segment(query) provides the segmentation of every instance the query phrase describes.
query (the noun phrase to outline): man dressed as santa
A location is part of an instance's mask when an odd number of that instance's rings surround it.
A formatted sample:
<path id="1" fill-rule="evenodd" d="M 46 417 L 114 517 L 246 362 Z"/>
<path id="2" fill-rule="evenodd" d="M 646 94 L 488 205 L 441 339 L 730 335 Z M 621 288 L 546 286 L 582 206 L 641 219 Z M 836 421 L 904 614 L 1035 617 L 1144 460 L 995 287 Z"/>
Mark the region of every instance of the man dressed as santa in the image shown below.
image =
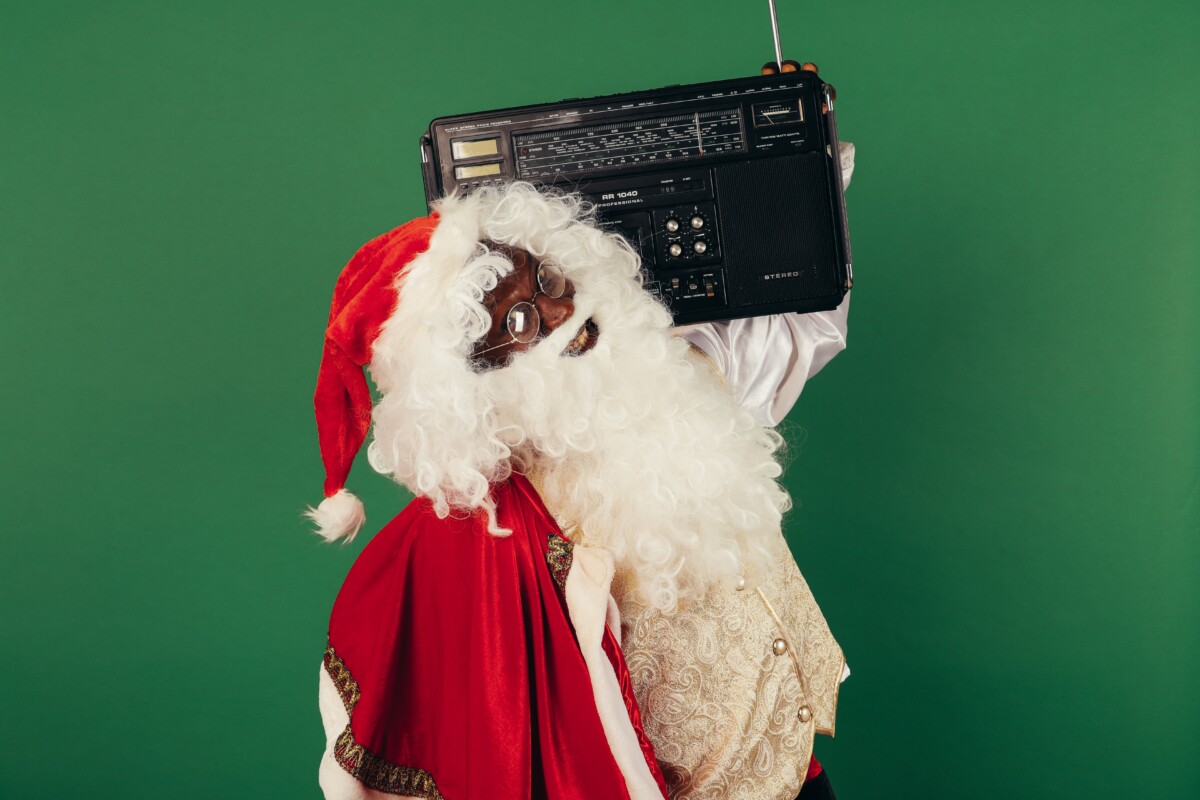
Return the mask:
<path id="1" fill-rule="evenodd" d="M 814 733 L 831 734 L 844 661 L 781 534 L 781 520 L 791 501 L 779 483 L 781 438 L 772 427 L 789 411 L 805 381 L 844 347 L 846 305 L 827 313 L 766 317 L 675 329 L 668 311 L 642 288 L 639 258 L 623 237 L 600 229 L 584 199 L 517 183 L 436 202 L 433 213 L 368 242 L 345 267 L 335 290 L 315 399 L 327 498 L 309 513 L 326 539 L 352 538 L 364 522 L 362 504 L 344 489 L 352 460 L 374 425 L 368 456 L 372 467 L 410 489 L 416 498 L 370 542 L 352 568 L 333 608 L 319 698 L 328 739 L 319 776 L 327 798 L 780 798 L 833 796 L 811 753 Z M 362 367 L 367 366 L 381 396 L 373 405 Z M 854 154 L 848 145 L 840 156 L 847 181 Z"/>

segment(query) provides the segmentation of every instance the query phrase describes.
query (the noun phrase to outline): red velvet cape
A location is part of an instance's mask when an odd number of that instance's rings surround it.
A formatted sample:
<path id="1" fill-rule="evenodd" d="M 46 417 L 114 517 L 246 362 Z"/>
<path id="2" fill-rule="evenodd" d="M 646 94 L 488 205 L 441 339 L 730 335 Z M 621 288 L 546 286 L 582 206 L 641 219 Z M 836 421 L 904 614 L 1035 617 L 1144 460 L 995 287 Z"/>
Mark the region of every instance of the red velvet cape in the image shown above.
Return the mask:
<path id="1" fill-rule="evenodd" d="M 530 483 L 519 475 L 493 489 L 500 524 L 514 533 L 502 538 L 488 534 L 482 513 L 465 519 L 438 519 L 427 499 L 415 499 L 363 551 L 349 573 L 332 611 L 325 665 L 350 715 L 350 724 L 334 746 L 337 762 L 368 787 L 400 794 L 454 800 L 486 798 L 628 798 L 625 783 L 611 753 L 597 713 L 589 676 L 568 617 L 562 591 L 572 551 Z M 662 781 L 643 733 L 630 690 L 626 700 L 653 774 Z M 624 688 L 630 683 L 614 639 L 606 645 Z"/>

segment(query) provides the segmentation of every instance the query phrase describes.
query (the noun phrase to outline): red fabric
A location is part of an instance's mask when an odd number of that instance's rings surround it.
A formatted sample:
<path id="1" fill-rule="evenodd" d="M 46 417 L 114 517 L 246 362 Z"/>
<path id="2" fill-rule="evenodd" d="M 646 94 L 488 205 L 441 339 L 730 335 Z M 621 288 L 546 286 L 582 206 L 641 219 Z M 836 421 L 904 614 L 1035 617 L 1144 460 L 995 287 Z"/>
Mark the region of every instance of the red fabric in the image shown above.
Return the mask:
<path id="1" fill-rule="evenodd" d="M 807 773 L 805 778 L 805 782 L 813 779 L 820 775 L 822 771 L 822 768 L 815 755 L 810 758 L 810 762 Z"/>
<path id="2" fill-rule="evenodd" d="M 342 271 L 335 286 L 314 399 L 321 453 L 326 472 L 324 494 L 328 498 L 344 487 L 353 461 L 370 428 L 371 398 L 362 367 L 370 361 L 374 342 L 382 325 L 394 311 L 397 303 L 396 277 L 416 256 L 427 249 L 438 218 L 436 214 L 412 221 L 372 240 L 361 248 Z"/>
<path id="3" fill-rule="evenodd" d="M 354 742 L 390 764 L 428 771 L 446 800 L 489 798 L 628 798 L 624 780 L 612 756 L 595 707 L 589 676 L 547 561 L 548 537 L 559 529 L 526 479 L 516 475 L 494 489 L 500 524 L 513 530 L 511 537 L 491 537 L 481 514 L 467 519 L 438 519 L 425 499 L 414 500 L 361 553 L 337 598 L 330 622 L 329 642 L 357 685 L 360 696 L 350 715 Z"/>
<path id="4" fill-rule="evenodd" d="M 657 762 L 652 744 L 645 733 L 633 688 L 631 676 L 619 645 L 612 631 L 606 625 L 602 646 L 616 674 L 625 706 L 637 736 L 644 757 L 663 795 L 668 796 L 665 778 Z"/>

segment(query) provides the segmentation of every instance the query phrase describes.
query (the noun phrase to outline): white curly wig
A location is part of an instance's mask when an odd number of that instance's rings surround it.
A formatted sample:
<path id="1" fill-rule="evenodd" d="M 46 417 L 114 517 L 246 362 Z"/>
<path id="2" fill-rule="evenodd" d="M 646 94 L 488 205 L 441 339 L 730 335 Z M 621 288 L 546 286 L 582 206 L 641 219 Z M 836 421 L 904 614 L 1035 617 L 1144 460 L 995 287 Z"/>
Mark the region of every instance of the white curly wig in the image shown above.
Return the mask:
<path id="1" fill-rule="evenodd" d="M 592 208 L 578 195 L 549 193 L 519 182 L 437 202 L 440 219 L 427 251 L 414 259 L 400 278 L 399 303 L 377 338 L 369 368 L 382 397 L 373 411 L 374 437 L 367 452 L 373 468 L 431 500 L 438 515 L 487 513 L 492 534 L 506 535 L 498 526 L 489 488 L 516 470 L 530 476 L 570 536 L 607 548 L 614 556 L 620 577 L 649 603 L 664 610 L 703 591 L 712 581 L 762 577 L 783 544 L 779 526 L 790 499 L 776 481 L 782 471 L 774 456 L 782 439 L 740 407 L 707 363 L 671 332 L 671 314 L 642 288 L 639 257 L 621 236 L 598 228 Z M 550 335 L 497 370 L 471 360 L 472 349 L 489 328 L 491 318 L 483 299 L 514 266 L 501 249 L 489 250 L 489 242 L 519 248 L 559 267 L 575 287 L 575 314 Z M 563 349 L 589 317 L 600 329 L 595 347 L 581 356 L 563 357 Z"/>

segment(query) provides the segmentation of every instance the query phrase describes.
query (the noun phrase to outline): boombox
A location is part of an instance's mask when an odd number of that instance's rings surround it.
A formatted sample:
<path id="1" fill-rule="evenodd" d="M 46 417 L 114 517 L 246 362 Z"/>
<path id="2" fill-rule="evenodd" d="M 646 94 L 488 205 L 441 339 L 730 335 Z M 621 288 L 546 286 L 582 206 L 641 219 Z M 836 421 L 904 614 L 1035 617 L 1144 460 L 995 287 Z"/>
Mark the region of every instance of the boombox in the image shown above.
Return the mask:
<path id="1" fill-rule="evenodd" d="M 679 324 L 793 311 L 810 312 L 835 308 L 852 285 L 852 267 L 831 86 L 812 73 L 800 71 L 460 115 L 435 119 L 420 143 L 426 200 L 506 181 L 521 180 L 582 193 L 596 205 L 601 221 L 624 234 L 642 256 L 648 288 L 662 296 Z"/>

